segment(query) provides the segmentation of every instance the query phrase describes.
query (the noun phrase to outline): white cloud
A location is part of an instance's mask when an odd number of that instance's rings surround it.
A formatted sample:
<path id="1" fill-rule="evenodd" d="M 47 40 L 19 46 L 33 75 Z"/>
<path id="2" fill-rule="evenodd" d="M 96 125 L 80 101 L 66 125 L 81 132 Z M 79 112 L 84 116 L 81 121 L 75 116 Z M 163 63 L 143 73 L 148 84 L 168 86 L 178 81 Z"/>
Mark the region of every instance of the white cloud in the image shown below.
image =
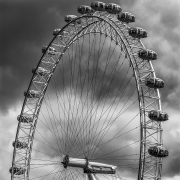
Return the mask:
<path id="1" fill-rule="evenodd" d="M 10 176 L 9 169 L 11 166 L 12 165 L 13 149 L 12 143 L 15 139 L 16 131 L 18 122 L 17 119 L 17 115 L 19 114 L 20 110 L 19 106 L 15 109 L 9 109 L 9 110 L 8 114 L 5 115 L 0 113 L 1 120 L 0 123 L 0 153 L 1 157 L 0 166 L 0 170 L 1 174 L 0 175 L 0 179 L 5 180 L 10 179 Z"/>

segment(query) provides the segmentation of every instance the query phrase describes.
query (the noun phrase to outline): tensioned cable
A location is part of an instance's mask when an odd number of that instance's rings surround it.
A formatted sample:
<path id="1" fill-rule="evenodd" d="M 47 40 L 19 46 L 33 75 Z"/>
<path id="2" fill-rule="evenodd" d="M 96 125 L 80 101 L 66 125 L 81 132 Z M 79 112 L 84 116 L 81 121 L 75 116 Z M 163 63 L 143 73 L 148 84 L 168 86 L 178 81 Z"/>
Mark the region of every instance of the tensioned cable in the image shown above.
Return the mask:
<path id="1" fill-rule="evenodd" d="M 79 64 L 82 62 L 81 57 L 82 59 L 83 45 L 82 43 L 81 49 L 80 53 L 81 52 L 80 60 L 79 58 Z M 85 79 L 84 77 L 83 85 L 83 87 L 81 83 L 81 95 L 82 95 L 83 90 L 85 81 Z M 79 117 L 77 118 L 78 113 L 76 113 L 76 115 L 75 120 L 76 118 L 79 119 L 79 123 L 81 118 L 82 117 Z M 81 96 L 79 101 L 78 108 L 79 110 L 80 104 L 81 101 L 80 101 L 82 97 L 83 96 Z M 86 77 L 87 71 L 86 69 L 85 77 Z M 81 81 L 81 75 L 80 77 L 80 83 Z M 80 129 L 76 129 L 76 133 L 77 131 L 78 130 Z M 83 143 L 82 146 L 80 145 L 83 149 Z M 83 43 L 84 41 L 84 36 L 83 38 Z M 81 70 L 81 65 L 79 69 Z M 79 43 L 78 41 L 78 44 L 80 47 Z M 81 128 L 84 129 L 86 128 Z M 82 133 L 84 134 L 83 131 Z M 79 49 L 80 49 L 80 48 L 79 47 Z M 79 76 L 79 73 L 78 74 Z M 78 110 L 77 109 L 77 111 L 78 111 Z"/>
<path id="2" fill-rule="evenodd" d="M 79 53 L 79 68 L 78 68 L 80 71 L 78 73 L 78 78 L 76 79 L 80 80 L 81 89 L 80 98 L 77 109 L 76 115 L 74 119 L 75 119 L 75 121 L 76 121 L 77 118 L 78 121 L 78 125 L 80 122 L 80 118 L 76 116 L 78 116 L 78 112 L 80 107 L 80 102 L 82 101 L 80 101 L 82 97 L 82 91 L 83 91 L 81 79 L 81 69 L 81 65 L 80 64 L 82 60 L 81 61 L 83 49 L 84 45 L 83 47 L 84 41 L 84 35 L 83 37 L 83 42 L 81 46 L 81 47 L 80 49 L 79 39 L 78 42 L 75 44 L 78 45 Z M 78 86 L 78 82 L 77 80 L 76 89 L 76 93 L 74 94 L 77 94 Z M 74 136 L 79 129 L 78 130 L 77 125 L 74 133 Z M 76 135 L 75 142 L 77 139 L 79 143 L 80 141 L 80 140 Z M 80 142 L 79 145 L 83 151 L 83 147 Z M 73 123 L 75 124 L 77 122 L 75 122 Z M 76 59 L 75 60 L 76 62 Z M 70 153 L 70 150 L 69 151 Z"/>
<path id="3" fill-rule="evenodd" d="M 75 105 L 77 96 L 77 92 L 73 92 L 75 93 L 73 94 L 72 92 L 74 89 L 75 73 L 76 67 L 75 69 L 76 63 L 77 59 L 76 61 L 77 51 L 76 53 L 77 49 L 77 44 L 79 44 L 79 40 L 78 38 L 78 43 L 76 42 L 75 52 L 75 56 L 74 56 L 75 58 L 73 59 L 73 56 L 74 44 L 72 44 L 72 54 L 71 52 L 72 56 L 71 60 L 72 62 L 71 61 L 72 66 L 72 70 L 71 75 L 72 79 L 70 85 L 70 87 L 72 83 L 71 94 L 76 95 L 75 96 L 74 103 L 73 102 L 72 112 L 71 112 L 73 120 L 71 120 L 72 122 L 71 129 L 72 127 L 71 132 L 71 143 L 72 145 L 74 135 L 75 133 L 76 128 L 75 126 L 76 118 L 74 118 L 75 109 Z M 83 41 L 81 50 L 82 50 L 84 42 L 84 38 L 83 36 Z M 77 82 L 76 87 L 78 83 L 79 76 L 77 78 Z M 74 68 L 73 66 L 73 62 L 74 60 Z M 69 48 L 68 51 L 69 53 Z M 68 152 L 67 155 L 69 152 L 68 150 Z M 75 90 L 77 91 L 77 89 Z"/>
<path id="4" fill-rule="evenodd" d="M 54 140 L 56 140 L 54 135 L 50 128 L 48 126 L 49 126 L 47 121 L 42 111 L 40 111 L 44 119 L 47 124 L 47 125 L 38 117 L 38 121 L 39 119 L 41 123 L 45 126 L 46 126 L 47 130 L 48 128 L 49 130 L 53 136 Z"/>
<path id="5" fill-rule="evenodd" d="M 105 38 L 103 44 L 101 51 L 102 52 L 103 47 L 105 43 Z M 76 141 L 77 139 L 77 138 L 79 135 L 78 133 L 76 136 Z M 78 110 L 77 111 L 78 113 Z"/>
<path id="6" fill-rule="evenodd" d="M 104 79 L 105 75 L 104 77 L 107 67 L 108 66 L 113 54 L 116 47 L 117 46 L 115 46 L 111 55 L 110 54 L 110 58 L 109 57 L 111 46 L 110 44 L 110 46 L 107 59 L 110 59 L 108 60 L 106 61 L 109 63 L 107 63 L 104 73 L 102 83 L 103 85 Z M 91 82 L 93 83 L 93 77 Z M 89 119 L 92 119 L 92 115 L 91 118 Z M 113 81 L 112 79 L 111 83 Z M 105 82 L 105 84 L 106 84 L 106 83 Z M 105 85 L 104 84 L 104 86 L 105 86 Z M 109 87 L 109 89 L 110 89 L 110 88 Z M 108 94 L 108 93 L 107 92 L 107 94 Z M 93 99 L 94 99 L 94 98 L 93 97 Z M 92 99 L 92 101 L 93 101 L 93 100 Z M 105 104 L 105 103 L 104 102 L 104 104 Z M 104 123 L 105 123 L 105 122 L 104 121 Z M 103 126 L 102 125 L 102 127 L 103 127 Z M 91 139 L 91 138 L 90 137 L 90 139 Z"/>
<path id="7" fill-rule="evenodd" d="M 62 76 L 63 76 L 63 75 L 62 74 Z"/>
<path id="8" fill-rule="evenodd" d="M 100 100 L 99 103 L 100 105 Z M 97 107 L 98 107 L 98 106 L 97 105 Z M 94 114 L 94 113 L 93 112 L 93 114 Z M 94 125 L 95 127 L 95 124 Z"/>
<path id="9" fill-rule="evenodd" d="M 56 160 L 56 161 L 49 160 L 45 160 L 39 159 L 31 158 L 31 160 L 37 161 L 35 160 L 39 161 L 43 161 L 56 162 L 61 162 Z"/>
<path id="10" fill-rule="evenodd" d="M 93 43 L 92 44 L 94 43 L 94 53 L 91 55 L 94 57 L 93 62 L 93 73 L 92 77 L 91 82 L 88 88 L 92 86 L 92 92 L 90 95 L 91 96 L 90 99 L 90 103 L 92 107 L 93 105 L 94 98 L 93 95 L 93 91 L 95 91 L 95 87 L 94 86 L 96 85 L 96 76 L 93 75 L 98 75 L 97 74 L 97 69 L 99 61 L 99 59 L 101 55 L 102 54 L 99 54 L 100 49 L 101 39 L 102 36 L 100 36 L 99 46 L 97 47 L 99 47 L 98 52 L 98 56 L 99 56 L 96 64 L 96 68 L 94 68 L 94 65 L 96 61 L 96 53 L 95 55 L 96 49 L 96 40 L 97 38 L 96 33 L 93 33 L 94 37 L 93 39 Z M 90 113 L 91 114 L 90 117 L 89 130 L 88 130 L 89 132 L 85 134 L 89 134 L 89 138 L 88 136 L 84 136 L 87 137 L 86 140 L 85 146 L 89 144 L 90 144 L 91 131 L 90 129 L 92 121 L 92 109 L 89 109 L 88 107 L 89 113 L 87 112 L 88 115 Z M 99 28 L 96 26 L 100 26 L 101 25 L 97 23 L 94 28 L 96 29 Z M 93 87 L 93 79 L 95 82 L 95 84 Z M 86 119 L 85 117 L 86 121 L 88 121 L 87 117 Z M 104 43 L 105 41 L 106 40 L 104 37 Z M 88 146 L 88 150 L 90 147 L 91 146 Z M 104 49 L 104 44 L 103 45 L 102 49 L 103 47 Z M 89 77 L 88 75 L 88 79 L 89 81 Z M 89 94 L 90 89 L 88 92 Z M 109 52 L 108 55 L 109 57 Z M 95 42 L 94 40 L 95 38 Z M 89 37 L 90 39 L 90 36 Z M 102 50 L 101 51 L 102 53 Z M 89 71 L 89 68 L 88 69 Z M 95 73 L 96 71 L 96 74 Z M 94 79 L 95 77 L 95 80 Z M 94 90 L 93 88 L 94 87 Z M 95 122 L 95 119 L 94 120 Z M 88 155 L 89 157 L 89 154 Z"/>
<path id="11" fill-rule="evenodd" d="M 135 153 L 137 154 L 133 154 L 127 155 L 128 154 L 118 156 L 108 157 L 109 158 L 113 159 L 113 158 L 117 159 L 115 158 L 121 157 L 134 156 L 139 156 L 141 154 L 139 154 Z M 97 160 L 95 159 L 88 159 L 91 160 Z"/>
<path id="12" fill-rule="evenodd" d="M 61 146 L 63 151 L 65 152 L 65 146 L 64 148 L 65 140 L 64 136 L 66 136 L 64 127 L 63 126 L 61 123 L 62 119 L 61 120 L 60 113 L 61 115 L 59 108 L 59 104 L 61 104 L 59 100 L 59 98 L 57 92 L 57 86 L 55 81 L 53 78 L 55 86 L 54 87 L 52 82 L 52 86 L 55 92 L 57 99 L 58 106 L 59 118 L 58 123 L 60 126 L 62 130 L 61 132 L 62 134 L 62 141 Z M 64 115 L 65 117 L 65 112 Z M 62 108 L 62 105 L 61 106 Z"/>
<path id="13" fill-rule="evenodd" d="M 93 48 L 94 43 L 95 45 L 95 38 L 93 38 L 93 42 L 91 44 L 91 38 L 89 33 L 89 38 L 88 43 L 89 41 L 89 46 L 88 50 L 89 50 L 87 61 L 87 63 L 88 61 L 87 66 L 84 79 L 83 84 L 84 87 L 86 78 L 87 76 L 87 89 L 88 87 L 86 97 L 85 96 L 86 100 L 83 102 L 82 102 L 83 104 L 81 105 L 85 106 L 87 104 L 88 107 L 89 101 L 88 103 L 89 92 L 90 90 L 88 84 L 89 86 L 89 67 L 90 59 L 93 53 L 92 54 Z M 83 125 L 82 123 L 83 127 L 83 131 L 81 131 L 82 138 L 83 137 L 85 137 L 86 133 L 87 135 L 88 130 L 89 129 L 84 127 L 87 121 L 83 116 L 84 111 L 82 107 L 81 114 L 82 115 L 78 118 L 83 119 Z M 83 146 L 85 147 L 86 141 L 87 141 L 86 138 L 83 138 L 84 140 Z M 91 119 L 88 123 L 90 124 L 91 123 Z M 89 110 L 87 107 L 87 112 L 87 114 Z M 82 90 L 83 92 L 83 89 Z"/>
<path id="14" fill-rule="evenodd" d="M 94 156 L 107 145 L 109 143 L 115 139 L 120 137 L 134 130 L 135 130 L 141 126 L 137 126 L 139 127 L 136 127 L 124 133 L 119 135 L 116 137 L 115 137 L 119 132 L 114 136 L 113 137 L 113 138 L 108 141 L 104 143 L 99 145 L 98 147 L 99 147 L 102 146 L 102 147 L 98 150 L 98 152 L 96 152 L 96 154 Z M 100 158 L 95 158 L 98 159 Z M 122 130 L 121 129 L 121 131 L 122 131 Z M 103 146 L 102 145 L 103 145 L 105 146 Z"/>
<path id="15" fill-rule="evenodd" d="M 59 167 L 57 167 L 51 171 L 51 172 L 45 175 L 42 176 L 36 177 L 35 178 L 29 178 L 29 180 L 34 180 L 34 179 L 37 179 L 42 177 L 42 179 L 41 180 L 45 177 L 47 177 L 47 176 L 55 173 L 57 173 L 57 172 L 54 172 L 57 168 L 59 168 Z M 58 171 L 58 172 L 60 172 Z M 24 179 L 24 178 L 23 178 Z"/>
<path id="16" fill-rule="evenodd" d="M 41 168 L 42 167 L 54 165 L 59 165 L 59 163 L 46 163 L 44 164 L 30 164 L 31 168 L 32 169 Z M 38 166 L 36 167 L 31 167 L 33 166 Z"/>
<path id="17" fill-rule="evenodd" d="M 62 130 L 66 131 L 63 128 L 59 120 L 58 120 L 58 118 L 55 116 L 55 114 L 53 113 L 52 106 L 51 106 L 51 103 L 50 103 L 49 96 L 47 95 L 47 98 L 50 106 L 50 109 L 54 118 L 53 118 L 56 124 L 56 121 L 58 122 L 58 124 L 59 124 Z M 58 143 L 59 150 L 61 151 L 60 149 L 61 149 L 59 144 L 60 142 L 58 141 L 58 137 L 59 139 L 62 139 L 60 138 L 59 130 L 58 130 L 57 126 L 55 124 L 56 130 L 58 132 L 58 136 L 57 136 L 57 143 Z M 54 129 L 54 127 L 50 117 L 51 124 Z M 45 101 L 45 102 L 47 102 Z M 55 120 L 57 120 L 55 121 Z M 55 132 L 55 131 L 54 132 Z"/>
<path id="18" fill-rule="evenodd" d="M 45 97 L 44 100 L 46 107 L 49 117 L 51 124 L 52 129 L 56 138 L 56 142 L 58 146 L 60 152 L 60 148 L 61 149 L 58 142 L 58 138 L 55 132 L 54 127 L 52 120 L 53 119 L 54 119 L 55 122 L 55 118 L 56 120 L 57 118 L 54 114 L 52 110 L 51 104 L 49 103 L 49 108 L 52 113 L 52 114 L 54 118 L 53 118 L 50 117 L 49 111 L 47 107 L 48 105 L 48 103 L 47 104 Z M 48 101 L 49 101 L 49 98 L 47 94 L 46 96 L 48 97 Z M 57 131 L 58 131 L 57 127 L 55 126 Z M 59 138 L 60 138 L 60 137 L 59 136 Z"/>
<path id="19" fill-rule="evenodd" d="M 134 141 L 134 142 L 122 147 L 115 150 L 111 152 L 108 152 L 108 153 L 101 156 L 99 158 L 103 157 L 118 151 L 123 149 L 138 142 L 140 142 L 140 140 L 136 140 L 138 141 Z"/>
<path id="20" fill-rule="evenodd" d="M 87 75 L 87 70 L 86 73 Z M 85 79 L 85 78 L 84 77 L 84 79 Z M 81 94 L 82 94 L 82 93 L 81 92 Z M 80 101 L 79 100 L 79 102 L 80 102 Z M 76 137 L 76 139 L 77 139 L 77 138 Z"/>
<path id="21" fill-rule="evenodd" d="M 108 122 L 108 126 L 107 124 L 106 128 L 109 126 L 108 130 L 111 126 L 112 126 L 113 122 L 117 119 L 116 117 L 114 121 L 113 119 L 112 123 L 111 120 L 111 119 L 113 116 L 118 105 L 118 103 L 116 107 L 114 110 L 113 114 L 112 114 L 110 119 L 109 122 L 111 122 L 111 123 L 111 125 L 110 127 Z M 104 132 L 101 136 L 101 137 L 98 142 L 97 147 L 98 145 L 107 132 L 108 131 L 104 131 Z M 101 129 L 101 131 L 103 127 L 104 127 L 105 121 Z M 125 106 L 123 106 L 120 111 L 121 112 L 123 107 Z M 120 98 L 119 103 L 121 99 L 122 98 Z M 122 92 L 124 93 L 126 91 Z M 129 82 L 130 82 L 130 81 L 129 80 Z M 128 84 L 128 83 L 127 82 L 127 84 Z M 126 85 L 126 87 L 127 87 L 127 86 Z M 116 97 L 117 97 L 117 96 L 116 95 Z M 122 97 L 122 96 L 121 95 L 121 97 Z M 111 107 L 112 107 L 112 106 L 111 105 Z M 111 108 L 110 109 L 111 111 Z M 109 112 L 110 112 L 110 111 L 109 110 Z M 107 120 L 107 117 L 106 118 Z M 123 94 L 122 94 L 122 95 L 123 95 Z"/>
<path id="22" fill-rule="evenodd" d="M 125 126 L 129 124 L 139 113 L 135 115 Z M 106 145 L 106 141 L 105 143 L 99 145 L 99 146 Z M 94 150 L 96 148 L 93 148 L 89 150 Z M 119 137 L 121 136 L 120 134 Z M 138 127 L 139 127 L 139 126 L 138 125 Z M 136 129 L 136 128 L 135 127 L 135 129 Z M 125 134 L 126 134 L 126 133 L 125 132 Z M 123 135 L 123 134 L 122 133 L 122 135 Z M 118 137 L 117 136 L 117 138 L 118 138 Z"/>
<path id="23" fill-rule="evenodd" d="M 110 138 L 109 142 L 108 140 L 107 143 L 102 143 L 105 145 L 101 147 L 98 151 L 98 152 L 97 151 L 95 155 L 94 153 L 94 157 L 102 148 L 103 148 L 110 142 L 115 139 L 121 136 L 122 136 L 122 135 L 118 135 L 116 138 L 116 135 L 123 131 L 132 121 L 136 118 L 139 113 L 137 114 L 124 126 L 120 129 L 120 131 L 113 136 L 111 140 Z M 133 130 L 137 129 L 137 127 L 133 129 Z M 123 135 L 126 134 L 128 133 L 126 131 L 126 133 L 123 134 Z M 129 131 L 128 132 L 129 132 L 133 131 L 131 130 Z M 102 145 L 101 143 L 100 147 Z M 99 147 L 98 145 L 97 147 Z M 94 152 L 95 153 L 95 149 Z M 138 125 L 138 127 L 139 127 L 139 126 Z"/>
<path id="24" fill-rule="evenodd" d="M 36 149 L 32 148 L 32 150 L 37 152 L 48 156 L 49 157 L 55 158 L 54 157 L 54 156 L 48 154 L 43 152 Z"/>
<path id="25" fill-rule="evenodd" d="M 41 141 L 34 137 L 35 140 L 47 146 L 47 147 L 50 147 L 55 150 L 58 154 L 61 155 L 59 154 L 59 151 L 52 146 L 51 145 L 47 140 L 48 144 L 45 143 Z M 26 135 L 29 135 L 27 132 L 24 131 L 23 129 L 21 129 Z M 39 133 L 38 130 L 36 129 L 37 132 Z M 48 145 L 49 144 L 49 145 Z"/>

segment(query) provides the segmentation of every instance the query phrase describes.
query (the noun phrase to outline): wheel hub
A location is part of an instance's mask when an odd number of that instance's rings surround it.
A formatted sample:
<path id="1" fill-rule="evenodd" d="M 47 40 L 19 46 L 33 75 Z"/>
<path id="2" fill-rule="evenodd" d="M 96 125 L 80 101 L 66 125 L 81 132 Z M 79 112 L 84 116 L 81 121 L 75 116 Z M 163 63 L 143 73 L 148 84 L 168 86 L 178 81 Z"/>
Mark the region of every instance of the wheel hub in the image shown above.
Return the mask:
<path id="1" fill-rule="evenodd" d="M 90 174 L 94 173 L 92 174 L 114 174 L 116 173 L 116 169 L 117 167 L 112 165 L 100 163 L 98 162 L 92 162 L 87 159 L 89 158 L 80 159 L 82 158 L 75 158 L 69 157 L 67 154 L 63 159 L 63 161 L 61 163 L 63 164 L 64 168 L 71 167 L 81 168 L 84 169 L 84 173 Z"/>

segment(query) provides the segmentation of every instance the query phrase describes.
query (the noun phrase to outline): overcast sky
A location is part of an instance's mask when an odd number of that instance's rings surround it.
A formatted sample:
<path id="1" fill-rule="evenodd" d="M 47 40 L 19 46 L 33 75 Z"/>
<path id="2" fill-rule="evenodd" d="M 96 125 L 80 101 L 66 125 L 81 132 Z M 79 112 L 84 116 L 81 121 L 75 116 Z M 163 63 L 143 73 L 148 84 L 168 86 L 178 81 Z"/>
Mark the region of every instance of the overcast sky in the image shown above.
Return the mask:
<path id="1" fill-rule="evenodd" d="M 41 56 L 41 47 L 48 44 L 52 38 L 52 30 L 59 27 L 60 28 L 65 25 L 64 18 L 65 14 L 73 14 L 78 15 L 77 10 L 77 6 L 83 4 L 90 5 L 91 1 L 85 0 L 10 0 L 0 0 L 0 179 L 5 180 L 10 179 L 10 175 L 8 171 L 11 166 L 12 155 L 13 149 L 11 144 L 15 137 L 17 125 L 16 117 L 20 112 L 24 98 L 23 93 L 27 88 L 32 75 L 31 69 L 36 66 Z M 155 1 L 151 0 L 113 0 L 113 2 L 121 5 L 124 11 L 132 12 L 136 17 L 136 21 L 135 25 L 143 28 L 148 31 L 148 38 L 142 40 L 146 47 L 155 51 L 158 53 L 158 60 L 154 64 L 155 71 L 157 76 L 165 80 L 165 88 L 161 90 L 162 104 L 162 109 L 168 113 L 171 119 L 167 122 L 163 123 L 164 135 L 163 134 L 164 144 L 170 151 L 170 156 L 163 161 L 163 180 L 175 180 L 180 179 L 180 118 L 180 0 L 159 0 Z"/>

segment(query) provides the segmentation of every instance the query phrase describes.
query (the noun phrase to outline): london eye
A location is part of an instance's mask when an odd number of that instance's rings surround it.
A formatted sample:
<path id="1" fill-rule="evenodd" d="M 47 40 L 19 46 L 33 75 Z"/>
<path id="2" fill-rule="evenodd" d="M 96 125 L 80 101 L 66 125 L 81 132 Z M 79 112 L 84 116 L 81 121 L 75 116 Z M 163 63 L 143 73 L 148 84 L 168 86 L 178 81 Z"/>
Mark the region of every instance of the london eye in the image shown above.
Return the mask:
<path id="1" fill-rule="evenodd" d="M 78 6 L 79 17 L 72 15 L 68 15 L 64 18 L 67 23 L 64 27 L 53 30 L 53 38 L 49 45 L 42 47 L 42 56 L 36 67 L 31 70 L 33 74 L 28 87 L 24 93 L 25 99 L 20 113 L 17 118 L 18 124 L 15 140 L 12 144 L 14 148 L 13 155 L 12 166 L 9 171 L 11 174 L 11 180 L 55 179 L 74 180 L 84 179 L 91 180 L 106 180 L 125 179 L 127 173 L 139 180 L 145 179 L 150 180 L 160 180 L 162 172 L 162 159 L 170 154 L 163 144 L 162 131 L 163 133 L 162 122 L 168 120 L 168 114 L 162 111 L 159 89 L 164 88 L 165 82 L 156 76 L 152 63 L 158 60 L 157 53 L 150 49 L 146 49 L 141 40 L 148 37 L 147 31 L 139 27 L 133 26 L 135 20 L 135 16 L 128 12 L 124 12 L 121 6 L 113 3 L 106 3 L 95 1 L 90 6 L 84 5 Z"/>

